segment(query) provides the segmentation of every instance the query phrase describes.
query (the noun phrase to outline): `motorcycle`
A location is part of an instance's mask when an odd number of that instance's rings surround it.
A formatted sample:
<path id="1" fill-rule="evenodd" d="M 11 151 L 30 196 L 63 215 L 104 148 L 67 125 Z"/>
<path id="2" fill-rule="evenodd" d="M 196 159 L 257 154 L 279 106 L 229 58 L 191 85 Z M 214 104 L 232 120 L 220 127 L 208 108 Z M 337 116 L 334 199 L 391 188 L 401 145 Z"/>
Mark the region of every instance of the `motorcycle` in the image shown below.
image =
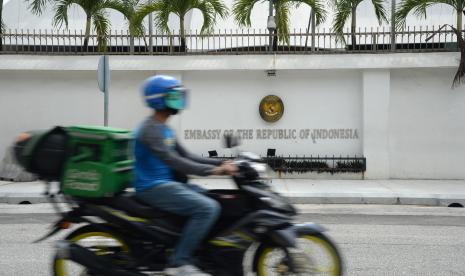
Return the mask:
<path id="1" fill-rule="evenodd" d="M 343 275 L 343 264 L 340 252 L 332 240 L 324 233 L 326 229 L 313 223 L 295 223 L 296 210 L 288 200 L 273 190 L 265 174 L 270 170 L 266 164 L 261 162 L 261 158 L 253 153 L 241 152 L 233 161 L 239 169 L 238 175 L 231 176 L 237 190 L 209 190 L 207 195 L 220 203 L 222 211 L 220 217 L 208 236 L 196 251 L 196 265 L 204 271 L 220 276 L 236 276 L 253 274 L 259 276 L 282 275 Z M 53 226 L 51 231 L 37 241 L 42 241 L 74 225 L 78 226 L 62 240 L 56 242 L 56 251 L 53 261 L 53 274 L 57 276 L 80 275 L 106 275 L 127 276 L 160 275 L 165 267 L 169 256 L 181 233 L 185 218 L 152 208 L 139 200 L 130 192 L 124 190 L 110 197 L 89 197 L 64 195 L 64 199 L 70 208 L 65 212 L 58 207 L 57 196 L 51 195 L 50 199 L 61 217 Z M 57 179 L 49 168 L 40 170 L 42 153 L 40 149 L 30 149 L 50 147 L 55 157 L 54 166 L 63 171 L 63 163 L 70 151 L 66 139 L 59 135 L 36 138 L 31 135 L 20 138 L 14 147 L 20 164 L 25 164 L 25 157 L 32 159 L 33 166 L 25 166 L 27 170 L 38 174 L 50 186 L 49 180 Z M 239 142 L 231 136 L 226 136 L 226 146 L 230 148 L 237 146 Z M 60 155 L 57 148 L 67 148 Z M 23 153 L 28 150 L 33 153 L 34 157 Z"/>

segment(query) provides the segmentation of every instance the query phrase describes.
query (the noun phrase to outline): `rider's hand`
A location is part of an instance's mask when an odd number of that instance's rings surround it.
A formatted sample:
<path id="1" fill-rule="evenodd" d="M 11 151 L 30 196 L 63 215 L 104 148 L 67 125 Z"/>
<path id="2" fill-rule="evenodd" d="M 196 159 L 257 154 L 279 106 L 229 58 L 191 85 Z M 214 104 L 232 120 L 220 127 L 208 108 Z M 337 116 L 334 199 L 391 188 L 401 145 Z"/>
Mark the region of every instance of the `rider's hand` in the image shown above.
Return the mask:
<path id="1" fill-rule="evenodd" d="M 221 165 L 214 168 L 212 172 L 213 175 L 233 175 L 237 174 L 238 170 L 238 167 L 232 162 L 230 161 L 226 161 L 221 164 Z"/>
<path id="2" fill-rule="evenodd" d="M 223 167 L 224 173 L 228 175 L 235 175 L 239 172 L 239 168 L 231 161 L 226 161 L 222 163 L 221 167 Z"/>

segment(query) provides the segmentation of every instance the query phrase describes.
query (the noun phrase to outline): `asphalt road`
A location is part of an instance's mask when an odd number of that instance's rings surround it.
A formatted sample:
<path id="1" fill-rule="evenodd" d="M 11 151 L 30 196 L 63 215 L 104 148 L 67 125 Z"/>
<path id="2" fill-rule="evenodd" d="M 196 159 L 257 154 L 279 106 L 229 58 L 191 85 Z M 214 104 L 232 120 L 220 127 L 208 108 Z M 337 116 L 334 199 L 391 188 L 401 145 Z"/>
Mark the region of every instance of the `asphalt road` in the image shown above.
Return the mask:
<path id="1" fill-rule="evenodd" d="M 369 276 L 380 275 L 465 275 L 465 209 L 457 208 L 402 206 L 355 205 L 299 205 L 302 212 L 297 221 L 311 221 L 324 225 L 328 230 L 327 234 L 337 243 L 343 254 L 346 265 L 346 275 L 365 275 Z M 53 254 L 52 242 L 60 237 L 37 244 L 30 243 L 46 232 L 50 224 L 56 218 L 49 204 L 21 205 L 0 205 L 0 275 L 51 275 L 50 265 Z"/>

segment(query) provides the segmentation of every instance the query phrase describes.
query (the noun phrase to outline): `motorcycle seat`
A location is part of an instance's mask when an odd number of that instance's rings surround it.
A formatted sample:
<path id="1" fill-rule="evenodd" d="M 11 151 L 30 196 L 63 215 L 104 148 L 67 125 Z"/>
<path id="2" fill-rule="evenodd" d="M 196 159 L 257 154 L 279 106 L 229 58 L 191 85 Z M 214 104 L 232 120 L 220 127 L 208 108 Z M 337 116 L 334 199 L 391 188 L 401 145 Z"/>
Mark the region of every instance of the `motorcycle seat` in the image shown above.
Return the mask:
<path id="1" fill-rule="evenodd" d="M 95 204 L 108 206 L 115 209 L 123 211 L 133 216 L 149 219 L 163 219 L 167 218 L 180 217 L 180 216 L 158 209 L 154 208 L 138 199 L 134 194 L 124 194 L 109 198 L 87 199 L 84 201 Z"/>

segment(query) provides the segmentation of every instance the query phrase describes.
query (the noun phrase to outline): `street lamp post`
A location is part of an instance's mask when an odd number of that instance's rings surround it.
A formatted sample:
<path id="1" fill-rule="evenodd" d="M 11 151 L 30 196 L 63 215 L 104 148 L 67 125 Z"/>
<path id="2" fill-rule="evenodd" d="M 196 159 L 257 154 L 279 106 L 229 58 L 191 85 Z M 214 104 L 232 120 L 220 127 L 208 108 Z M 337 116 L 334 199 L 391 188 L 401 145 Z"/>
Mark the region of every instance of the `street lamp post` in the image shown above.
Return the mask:
<path id="1" fill-rule="evenodd" d="M 269 31 L 269 51 L 272 52 L 273 50 L 273 34 L 276 29 L 276 25 L 275 18 L 273 15 L 273 0 L 269 0 L 269 14 L 267 22 L 267 28 Z"/>

